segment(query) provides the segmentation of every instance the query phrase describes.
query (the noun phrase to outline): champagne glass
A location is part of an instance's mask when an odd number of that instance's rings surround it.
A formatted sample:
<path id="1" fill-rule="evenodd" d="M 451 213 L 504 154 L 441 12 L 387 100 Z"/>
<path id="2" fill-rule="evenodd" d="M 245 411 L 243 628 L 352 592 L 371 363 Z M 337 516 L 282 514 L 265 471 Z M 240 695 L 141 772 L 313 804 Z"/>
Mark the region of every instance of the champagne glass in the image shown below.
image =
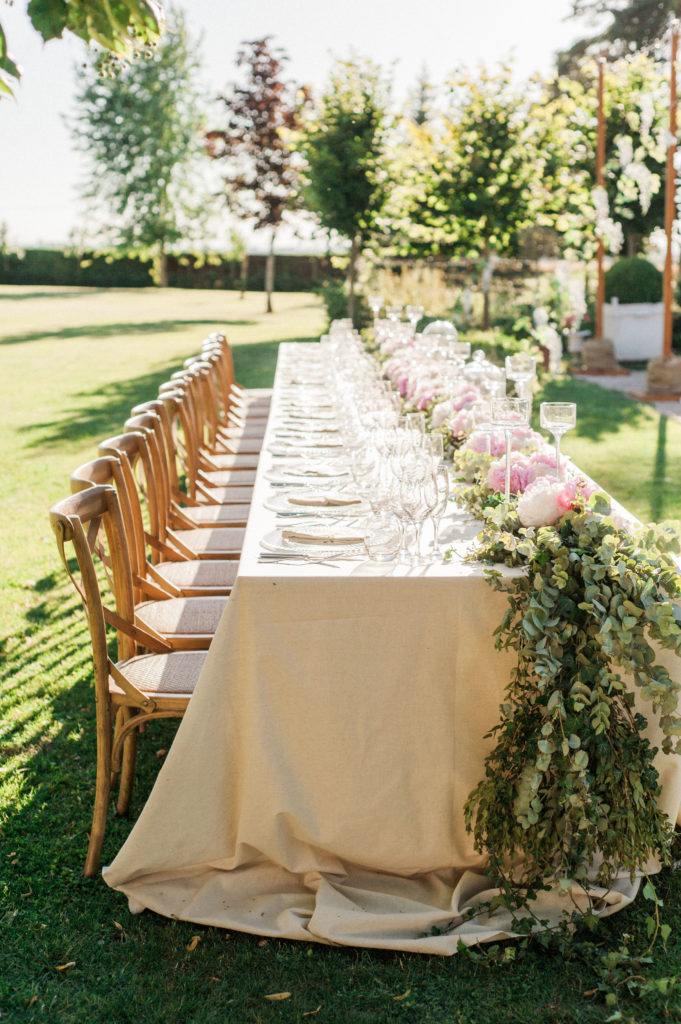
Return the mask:
<path id="1" fill-rule="evenodd" d="M 510 498 L 511 450 L 511 439 L 513 429 L 519 426 L 528 424 L 530 415 L 530 401 L 525 398 L 499 398 L 491 400 L 491 424 L 504 430 L 505 439 L 505 456 L 506 460 L 505 487 L 505 503 L 509 504 Z"/>
<path id="2" fill-rule="evenodd" d="M 439 535 L 440 523 L 447 510 L 450 494 L 450 477 L 448 468 L 440 464 L 432 476 L 437 500 L 430 513 L 433 523 L 433 533 L 432 554 L 433 560 L 442 561 L 444 556 L 439 544 Z"/>
<path id="3" fill-rule="evenodd" d="M 542 428 L 550 431 L 554 438 L 556 453 L 556 475 L 560 480 L 564 479 L 564 471 L 560 459 L 560 442 L 564 433 L 576 426 L 576 404 L 567 402 L 543 402 L 540 406 L 540 424 Z"/>

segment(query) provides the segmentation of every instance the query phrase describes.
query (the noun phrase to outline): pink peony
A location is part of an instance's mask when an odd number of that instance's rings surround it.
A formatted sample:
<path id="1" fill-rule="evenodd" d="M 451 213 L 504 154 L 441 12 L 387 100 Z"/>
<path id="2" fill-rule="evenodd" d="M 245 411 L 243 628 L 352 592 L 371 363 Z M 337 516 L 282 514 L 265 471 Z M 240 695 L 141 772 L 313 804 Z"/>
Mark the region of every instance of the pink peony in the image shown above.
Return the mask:
<path id="1" fill-rule="evenodd" d="M 523 526 L 530 527 L 553 525 L 568 511 L 580 506 L 597 488 L 581 477 L 572 477 L 565 481 L 561 481 L 552 476 L 540 476 L 530 483 L 525 492 L 520 498 L 518 504 L 518 515 Z"/>
<path id="2" fill-rule="evenodd" d="M 555 524 L 562 516 L 565 510 L 559 499 L 564 485 L 554 477 L 543 476 L 535 480 L 518 500 L 518 515 L 523 527 L 537 527 Z"/>
<path id="3" fill-rule="evenodd" d="M 514 494 L 522 494 L 531 482 L 531 469 L 529 459 L 520 453 L 511 452 L 510 492 Z M 502 458 L 492 463 L 489 468 L 487 482 L 492 491 L 505 492 L 506 459 Z"/>
<path id="4" fill-rule="evenodd" d="M 480 391 L 474 387 L 470 386 L 465 388 L 462 392 L 453 398 L 453 406 L 456 411 L 468 408 L 476 402 L 480 400 L 482 396 Z"/>

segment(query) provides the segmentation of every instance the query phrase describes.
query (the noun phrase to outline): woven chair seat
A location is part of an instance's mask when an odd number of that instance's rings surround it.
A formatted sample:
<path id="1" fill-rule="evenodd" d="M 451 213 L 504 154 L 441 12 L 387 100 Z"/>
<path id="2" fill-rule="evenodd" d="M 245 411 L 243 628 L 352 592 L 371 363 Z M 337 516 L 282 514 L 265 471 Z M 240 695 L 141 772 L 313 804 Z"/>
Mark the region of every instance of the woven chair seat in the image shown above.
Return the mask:
<path id="1" fill-rule="evenodd" d="M 251 501 L 254 483 L 256 475 L 255 470 L 240 470 L 236 471 L 224 470 L 202 472 L 201 477 L 207 485 L 211 493 L 210 497 L 221 503 Z"/>
<path id="2" fill-rule="evenodd" d="M 165 694 L 180 697 L 188 697 L 192 694 L 206 658 L 206 652 L 175 652 L 168 654 L 156 654 L 142 655 L 117 663 L 117 667 L 123 672 L 128 680 L 141 691 L 161 696 Z M 110 693 L 121 696 L 123 692 L 110 676 L 109 685 Z"/>
<path id="3" fill-rule="evenodd" d="M 166 600 L 146 602 L 136 607 L 136 618 L 146 625 L 172 640 L 174 636 L 179 635 L 191 637 L 199 635 L 212 637 L 215 633 L 220 620 L 227 603 L 228 597 L 192 597 L 190 598 L 171 598 Z"/>
<path id="4" fill-rule="evenodd" d="M 210 460 L 217 470 L 229 470 L 233 469 L 248 470 L 246 469 L 255 470 L 258 464 L 258 452 L 252 452 L 246 453 L 242 452 L 230 453 L 211 453 Z"/>
<path id="5" fill-rule="evenodd" d="M 238 557 L 243 546 L 244 528 L 219 527 L 217 528 L 202 528 L 191 530 L 173 530 L 171 536 L 192 553 L 193 557 L 204 558 Z"/>
<path id="6" fill-rule="evenodd" d="M 262 438 L 249 435 L 242 435 L 236 437 L 225 439 L 221 439 L 217 451 L 217 457 L 221 458 L 225 455 L 250 456 L 257 456 L 260 452 L 262 448 Z M 211 453 L 212 458 L 216 457 L 216 453 Z"/>
<path id="7" fill-rule="evenodd" d="M 245 526 L 248 518 L 250 505 L 246 502 L 241 503 L 210 505 L 200 507 L 182 508 L 183 515 L 198 526 L 213 526 L 228 525 Z"/>
<path id="8" fill-rule="evenodd" d="M 158 563 L 155 567 L 162 577 L 181 589 L 201 589 L 230 588 L 234 585 L 238 569 L 238 562 L 234 560 L 210 561 L 185 561 L 181 562 L 169 561 Z"/>

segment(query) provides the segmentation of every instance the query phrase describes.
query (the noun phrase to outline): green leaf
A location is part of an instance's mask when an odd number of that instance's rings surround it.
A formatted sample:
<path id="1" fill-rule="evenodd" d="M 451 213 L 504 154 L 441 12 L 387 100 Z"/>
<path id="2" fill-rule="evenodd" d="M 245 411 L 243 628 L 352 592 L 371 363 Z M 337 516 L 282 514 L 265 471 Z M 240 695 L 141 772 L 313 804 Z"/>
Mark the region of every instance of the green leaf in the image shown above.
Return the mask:
<path id="1" fill-rule="evenodd" d="M 656 901 L 657 897 L 656 891 L 652 883 L 648 880 L 645 885 L 642 891 L 642 894 L 645 899 L 652 901 Z"/>
<path id="2" fill-rule="evenodd" d="M 30 18 L 35 28 L 42 36 L 45 41 L 56 38 L 60 38 L 67 25 L 69 16 L 68 3 L 64 0 L 30 0 L 27 10 Z"/>

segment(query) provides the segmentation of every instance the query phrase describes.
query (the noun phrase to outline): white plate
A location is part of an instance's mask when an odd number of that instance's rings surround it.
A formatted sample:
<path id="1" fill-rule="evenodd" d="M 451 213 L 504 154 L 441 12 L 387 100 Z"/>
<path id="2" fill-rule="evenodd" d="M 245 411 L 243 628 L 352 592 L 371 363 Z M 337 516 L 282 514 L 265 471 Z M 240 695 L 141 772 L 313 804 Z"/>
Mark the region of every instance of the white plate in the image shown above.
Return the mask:
<path id="1" fill-rule="evenodd" d="M 290 494 L 285 492 L 277 494 L 265 501 L 264 506 L 268 510 L 280 513 L 336 517 L 365 515 L 371 513 L 371 508 L 367 501 L 361 498 L 353 504 L 347 505 L 298 504 L 288 500 L 301 492 L 294 492 Z M 313 497 L 312 493 L 305 496 L 308 500 Z M 347 497 L 356 497 L 354 494 Z"/>
<path id="2" fill-rule="evenodd" d="M 340 555 L 359 554 L 366 555 L 366 549 L 364 543 L 332 544 L 321 544 L 317 545 L 311 542 L 300 543 L 284 540 L 281 529 L 269 532 L 261 539 L 260 544 L 265 550 L 282 554 L 292 553 L 317 557 L 325 556 L 330 559 Z M 354 537 L 358 536 L 358 531 L 351 528 L 344 529 L 333 529 L 334 536 L 338 537 L 347 536 Z M 310 534 L 316 533 L 323 536 L 329 533 L 328 527 L 321 526 L 317 527 L 310 526 L 300 531 Z"/>
<path id="3" fill-rule="evenodd" d="M 343 452 L 343 446 L 341 443 L 333 444 L 324 444 L 320 442 L 308 440 L 303 441 L 299 440 L 284 441 L 276 442 L 268 446 L 268 451 L 275 456 L 311 455 L 316 454 L 324 458 L 340 456 Z"/>
<path id="4" fill-rule="evenodd" d="M 336 480 L 349 477 L 350 471 L 339 465 L 337 469 L 332 471 L 331 467 L 325 467 L 324 474 L 316 473 L 304 464 L 292 464 L 289 466 L 273 469 L 265 473 L 265 478 L 274 483 L 279 484 L 301 485 L 299 486 L 311 485 L 316 487 L 333 486 Z"/>

